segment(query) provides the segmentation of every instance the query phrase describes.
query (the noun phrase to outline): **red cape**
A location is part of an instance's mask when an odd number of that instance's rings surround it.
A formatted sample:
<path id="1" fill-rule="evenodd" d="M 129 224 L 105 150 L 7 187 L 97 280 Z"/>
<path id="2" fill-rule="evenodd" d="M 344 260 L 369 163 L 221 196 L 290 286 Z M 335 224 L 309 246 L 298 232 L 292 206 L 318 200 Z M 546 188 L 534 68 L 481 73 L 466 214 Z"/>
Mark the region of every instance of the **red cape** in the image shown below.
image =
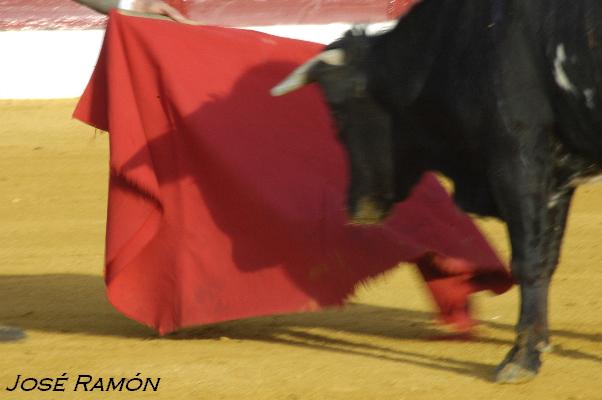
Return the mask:
<path id="1" fill-rule="evenodd" d="M 76 118 L 110 133 L 110 176 L 106 252 L 106 281 L 109 300 L 123 314 L 165 333 L 187 326 L 268 314 L 312 310 L 343 303 L 358 284 L 403 262 L 417 262 L 446 322 L 465 328 L 468 323 L 468 294 L 485 288 L 501 293 L 512 285 L 507 271 L 468 217 L 458 211 L 436 179 L 428 174 L 383 226 L 363 227 L 347 225 L 343 208 L 347 180 L 344 154 L 335 138 L 330 117 L 317 88 L 311 86 L 281 98 L 271 98 L 268 90 L 303 61 L 320 51 L 321 45 L 237 29 L 187 26 L 166 21 L 111 14 L 101 55 L 92 78 L 74 114 Z"/>

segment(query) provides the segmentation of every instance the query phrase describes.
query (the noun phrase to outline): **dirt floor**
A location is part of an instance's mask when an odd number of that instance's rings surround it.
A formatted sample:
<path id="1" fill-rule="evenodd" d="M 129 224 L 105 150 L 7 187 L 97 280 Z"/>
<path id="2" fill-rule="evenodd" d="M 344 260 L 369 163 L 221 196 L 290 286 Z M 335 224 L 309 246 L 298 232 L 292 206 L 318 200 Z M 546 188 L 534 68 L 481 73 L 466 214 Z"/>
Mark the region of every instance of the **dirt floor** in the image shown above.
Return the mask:
<path id="1" fill-rule="evenodd" d="M 498 385 L 491 382 L 493 371 L 512 343 L 517 307 L 516 289 L 502 296 L 480 295 L 475 299 L 481 324 L 473 341 L 432 340 L 445 332 L 432 322 L 432 305 L 412 266 L 404 266 L 359 290 L 352 305 L 343 310 L 246 320 L 190 329 L 165 338 L 115 312 L 105 298 L 102 278 L 107 178 L 108 136 L 70 119 L 75 100 L 63 101 L 2 101 L 0 110 L 0 323 L 25 328 L 28 337 L 20 342 L 0 343 L 0 399 L 429 399 L 538 399 L 555 400 L 602 399 L 602 186 L 586 186 L 579 190 L 572 212 L 562 262 L 552 287 L 551 322 L 555 352 L 545 355 L 545 366 L 536 381 L 521 385 Z M 138 373 L 143 378 L 161 378 L 158 391 L 85 392 L 73 390 L 79 374 L 86 374 L 98 378 L 132 378 Z M 66 392 L 8 391 L 20 373 L 23 377 L 56 378 L 66 373 Z M 507 257 L 507 244 L 503 226 L 493 221 L 479 221 L 501 253 Z"/>

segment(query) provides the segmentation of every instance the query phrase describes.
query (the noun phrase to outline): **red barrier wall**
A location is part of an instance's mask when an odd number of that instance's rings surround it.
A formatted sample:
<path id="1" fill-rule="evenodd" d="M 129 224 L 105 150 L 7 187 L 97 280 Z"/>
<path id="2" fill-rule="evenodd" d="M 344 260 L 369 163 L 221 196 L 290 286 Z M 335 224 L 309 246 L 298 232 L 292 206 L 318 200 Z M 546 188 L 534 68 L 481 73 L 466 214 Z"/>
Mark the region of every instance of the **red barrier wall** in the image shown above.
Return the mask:
<path id="1" fill-rule="evenodd" d="M 168 0 L 168 2 L 192 18 L 200 20 L 212 25 L 233 26 L 264 26 L 284 24 L 321 24 L 337 22 L 350 22 L 355 23 L 379 22 L 397 18 L 419 0 Z M 70 0 L 0 0 L 0 30 L 16 30 L 31 29 L 35 30 L 58 29 L 91 29 L 104 27 L 105 17 Z"/>
<path id="2" fill-rule="evenodd" d="M 106 17 L 75 2 L 70 0 L 0 0 L 0 30 L 25 30 L 72 29 L 93 29 L 103 28 L 106 21 Z"/>

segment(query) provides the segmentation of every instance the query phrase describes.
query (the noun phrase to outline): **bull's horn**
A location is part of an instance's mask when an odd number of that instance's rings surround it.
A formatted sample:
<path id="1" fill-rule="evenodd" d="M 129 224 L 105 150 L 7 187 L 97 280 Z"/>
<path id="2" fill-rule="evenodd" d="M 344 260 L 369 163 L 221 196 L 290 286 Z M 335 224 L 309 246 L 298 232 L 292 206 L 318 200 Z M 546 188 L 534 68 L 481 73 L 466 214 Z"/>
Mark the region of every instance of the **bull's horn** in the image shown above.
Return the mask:
<path id="1" fill-rule="evenodd" d="M 308 83 L 308 77 L 307 75 L 310 69 L 319 62 L 323 62 L 330 65 L 336 66 L 340 66 L 344 64 L 345 54 L 342 49 L 331 49 L 323 52 L 314 57 L 293 71 L 291 74 L 275 87 L 271 89 L 272 96 L 280 96 L 298 89 Z"/>

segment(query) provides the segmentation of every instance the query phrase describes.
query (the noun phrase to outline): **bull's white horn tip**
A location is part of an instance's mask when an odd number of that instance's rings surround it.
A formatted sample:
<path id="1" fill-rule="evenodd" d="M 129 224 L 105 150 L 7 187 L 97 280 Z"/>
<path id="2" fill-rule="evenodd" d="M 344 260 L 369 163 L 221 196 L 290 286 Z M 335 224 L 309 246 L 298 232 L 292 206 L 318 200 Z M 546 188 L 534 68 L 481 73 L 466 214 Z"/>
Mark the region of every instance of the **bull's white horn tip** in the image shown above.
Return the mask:
<path id="1" fill-rule="evenodd" d="M 285 88 L 284 88 L 280 85 L 273 87 L 270 91 L 271 96 L 276 97 L 284 95 L 286 92 Z"/>
<path id="2" fill-rule="evenodd" d="M 294 77 L 298 79 L 288 79 L 279 84 L 271 89 L 270 93 L 274 96 L 281 96 L 287 94 L 296 90 L 303 86 L 303 82 L 296 77 Z"/>

